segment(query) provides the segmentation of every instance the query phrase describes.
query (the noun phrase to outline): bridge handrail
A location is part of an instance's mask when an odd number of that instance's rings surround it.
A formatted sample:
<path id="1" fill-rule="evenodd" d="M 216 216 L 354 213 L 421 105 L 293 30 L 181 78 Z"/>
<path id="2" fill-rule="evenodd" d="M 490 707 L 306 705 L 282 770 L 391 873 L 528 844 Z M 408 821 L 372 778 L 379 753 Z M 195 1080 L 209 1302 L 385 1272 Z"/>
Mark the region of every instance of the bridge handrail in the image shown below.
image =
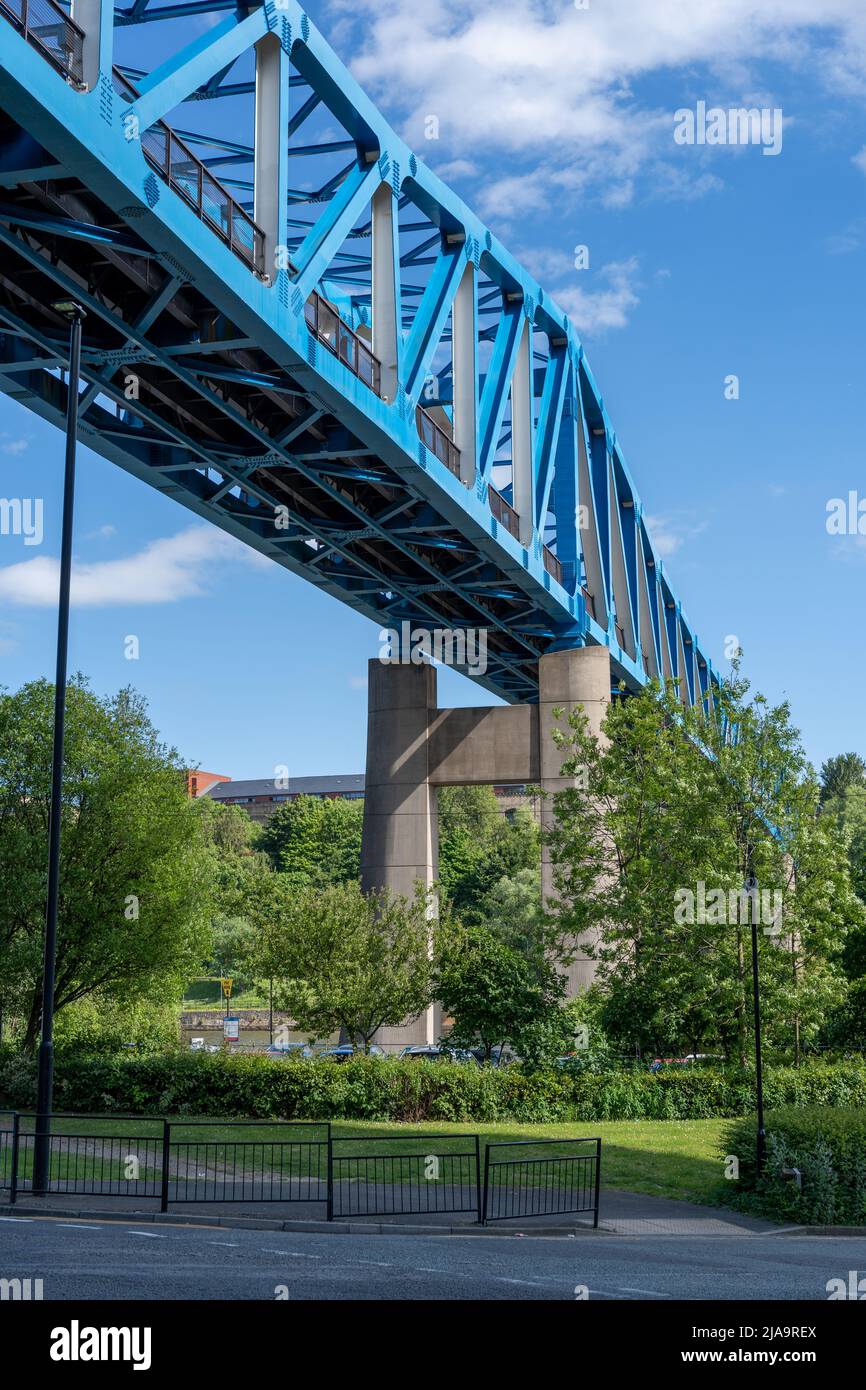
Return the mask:
<path id="1" fill-rule="evenodd" d="M 420 439 L 427 449 L 435 455 L 456 477 L 460 478 L 460 452 L 453 440 L 436 420 L 419 404 L 416 408 L 416 422 Z"/>
<path id="2" fill-rule="evenodd" d="M 345 364 L 351 371 L 371 388 L 376 395 L 381 395 L 381 365 L 362 338 L 342 319 L 336 309 L 314 290 L 304 305 L 305 318 L 309 331 Z"/>
<path id="3" fill-rule="evenodd" d="M 542 556 L 545 569 L 560 585 L 564 585 L 564 573 L 562 564 L 554 552 L 544 543 L 542 550 Z"/>
<path id="4" fill-rule="evenodd" d="M 495 519 L 514 537 L 519 540 L 520 536 L 519 515 L 516 511 L 496 488 L 490 485 L 488 491 L 488 499 L 491 511 Z"/>
<path id="5" fill-rule="evenodd" d="M 264 234 L 252 217 L 172 128 L 160 120 L 141 134 L 142 150 L 149 164 L 194 210 L 220 237 L 225 243 L 259 275 L 264 275 Z M 134 85 L 116 65 L 112 72 L 114 85 L 119 95 L 134 99 L 140 95 Z M 188 164 L 192 173 L 180 173 Z M 247 236 L 239 235 L 238 223 Z M 181 157 L 178 161 L 174 151 L 180 151 Z"/>
<path id="6" fill-rule="evenodd" d="M 62 76 L 69 78 L 79 86 L 83 85 L 83 58 L 84 32 L 71 16 L 66 13 L 54 0 L 0 0 L 0 11 Z"/>

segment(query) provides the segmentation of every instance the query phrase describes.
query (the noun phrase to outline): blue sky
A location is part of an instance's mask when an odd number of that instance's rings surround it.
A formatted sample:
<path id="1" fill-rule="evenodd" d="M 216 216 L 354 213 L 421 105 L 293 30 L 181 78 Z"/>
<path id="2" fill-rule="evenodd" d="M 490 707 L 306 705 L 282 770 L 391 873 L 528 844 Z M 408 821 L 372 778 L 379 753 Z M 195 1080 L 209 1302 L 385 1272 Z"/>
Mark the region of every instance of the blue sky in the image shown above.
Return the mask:
<path id="1" fill-rule="evenodd" d="M 866 649 L 862 636 L 866 536 L 831 536 L 825 526 L 828 499 L 866 493 L 866 104 L 866 20 L 860 0 L 833 0 L 819 9 L 800 0 L 668 2 L 592 0 L 588 9 L 518 0 L 418 6 L 405 0 L 310 5 L 310 13 L 395 124 L 531 268 L 577 323 L 674 583 L 704 646 L 722 668 L 725 639 L 735 634 L 744 648 L 746 672 L 770 698 L 788 697 L 813 761 L 852 748 L 866 755 L 862 715 Z M 303 582 L 207 529 L 187 512 L 82 448 L 76 521 L 80 601 L 73 612 L 70 660 L 102 693 L 131 682 L 148 697 L 155 724 L 188 761 L 238 777 L 267 776 L 282 763 L 295 775 L 360 771 L 365 758 L 365 662 L 378 651 L 377 628 Z M 55 619 L 44 594 L 58 550 L 62 436 L 15 403 L 0 396 L 0 496 L 44 497 L 45 538 L 39 549 L 0 535 L 0 685 L 53 674 Z M 673 112 L 698 103 L 783 109 L 783 148 L 769 157 L 757 146 L 677 146 Z M 440 673 L 441 703 L 486 703 L 488 696 L 451 672 Z M 589 246 L 589 269 L 574 270 L 574 247 Z M 739 377 L 739 400 L 725 399 L 725 377 Z M 124 658 L 127 636 L 140 638 L 139 660 Z M 438 120 L 438 140 L 425 140 L 425 119 Z"/>

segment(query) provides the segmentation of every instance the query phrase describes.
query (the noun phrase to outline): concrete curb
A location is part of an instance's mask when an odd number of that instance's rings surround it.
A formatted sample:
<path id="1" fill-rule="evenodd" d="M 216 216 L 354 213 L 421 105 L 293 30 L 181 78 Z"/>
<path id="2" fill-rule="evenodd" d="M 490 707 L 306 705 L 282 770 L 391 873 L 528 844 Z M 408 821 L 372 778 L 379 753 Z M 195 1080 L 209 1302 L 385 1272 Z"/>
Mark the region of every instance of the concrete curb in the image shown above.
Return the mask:
<path id="1" fill-rule="evenodd" d="M 785 1228 L 777 1234 L 788 1235 L 832 1236 L 856 1238 L 866 1238 L 866 1227 L 862 1226 L 796 1226 Z"/>
<path id="2" fill-rule="evenodd" d="M 57 1217 L 138 1225 L 145 1224 L 181 1225 L 284 1232 L 353 1235 L 405 1235 L 458 1236 L 508 1238 L 555 1238 L 566 1239 L 595 1235 L 616 1235 L 613 1230 L 603 1227 L 534 1227 L 527 1229 L 483 1227 L 469 1224 L 457 1226 L 389 1223 L 278 1219 L 180 1213 L 129 1212 L 125 1213 L 104 1210 L 47 1208 L 17 1204 L 0 1206 L 0 1213 L 23 1216 Z"/>

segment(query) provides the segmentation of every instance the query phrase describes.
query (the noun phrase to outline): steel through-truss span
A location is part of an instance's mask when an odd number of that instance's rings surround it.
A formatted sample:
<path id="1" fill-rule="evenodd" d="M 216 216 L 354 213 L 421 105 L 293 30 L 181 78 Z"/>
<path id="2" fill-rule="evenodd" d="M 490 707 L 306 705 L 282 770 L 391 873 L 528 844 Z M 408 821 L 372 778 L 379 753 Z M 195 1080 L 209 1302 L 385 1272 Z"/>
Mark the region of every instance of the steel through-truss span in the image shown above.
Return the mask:
<path id="1" fill-rule="evenodd" d="M 609 647 L 613 680 L 634 691 L 652 677 L 678 677 L 682 701 L 712 706 L 719 681 L 655 554 L 636 489 L 577 334 L 567 318 L 478 218 L 395 134 L 294 0 L 260 4 L 74 0 L 71 13 L 56 0 L 0 0 L 0 388 L 59 426 L 66 410 L 65 321 L 51 306 L 60 296 L 74 296 L 88 311 L 79 406 L 83 441 L 101 454 L 387 628 L 487 629 L 489 666 L 478 682 L 510 702 L 537 700 L 539 654 L 586 643 Z"/>

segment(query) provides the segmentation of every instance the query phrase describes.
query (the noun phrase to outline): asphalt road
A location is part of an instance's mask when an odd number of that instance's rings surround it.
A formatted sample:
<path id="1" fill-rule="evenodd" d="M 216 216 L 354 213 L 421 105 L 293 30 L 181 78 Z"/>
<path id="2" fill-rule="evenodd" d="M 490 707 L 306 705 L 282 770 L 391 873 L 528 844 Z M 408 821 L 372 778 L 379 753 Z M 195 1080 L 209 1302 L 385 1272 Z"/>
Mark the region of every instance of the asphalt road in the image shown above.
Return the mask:
<path id="1" fill-rule="evenodd" d="M 626 1300 L 827 1299 L 827 1280 L 866 1272 L 866 1238 L 749 1234 L 718 1236 L 642 1236 L 580 1235 L 574 1238 L 322 1235 L 174 1225 L 154 1229 L 129 1223 L 3 1217 L 0 1221 L 0 1278 L 42 1278 L 45 1300 L 121 1299 L 136 1300 L 271 1300 L 280 1296 L 295 1300 L 574 1300 L 585 1287 L 589 1299 Z"/>

